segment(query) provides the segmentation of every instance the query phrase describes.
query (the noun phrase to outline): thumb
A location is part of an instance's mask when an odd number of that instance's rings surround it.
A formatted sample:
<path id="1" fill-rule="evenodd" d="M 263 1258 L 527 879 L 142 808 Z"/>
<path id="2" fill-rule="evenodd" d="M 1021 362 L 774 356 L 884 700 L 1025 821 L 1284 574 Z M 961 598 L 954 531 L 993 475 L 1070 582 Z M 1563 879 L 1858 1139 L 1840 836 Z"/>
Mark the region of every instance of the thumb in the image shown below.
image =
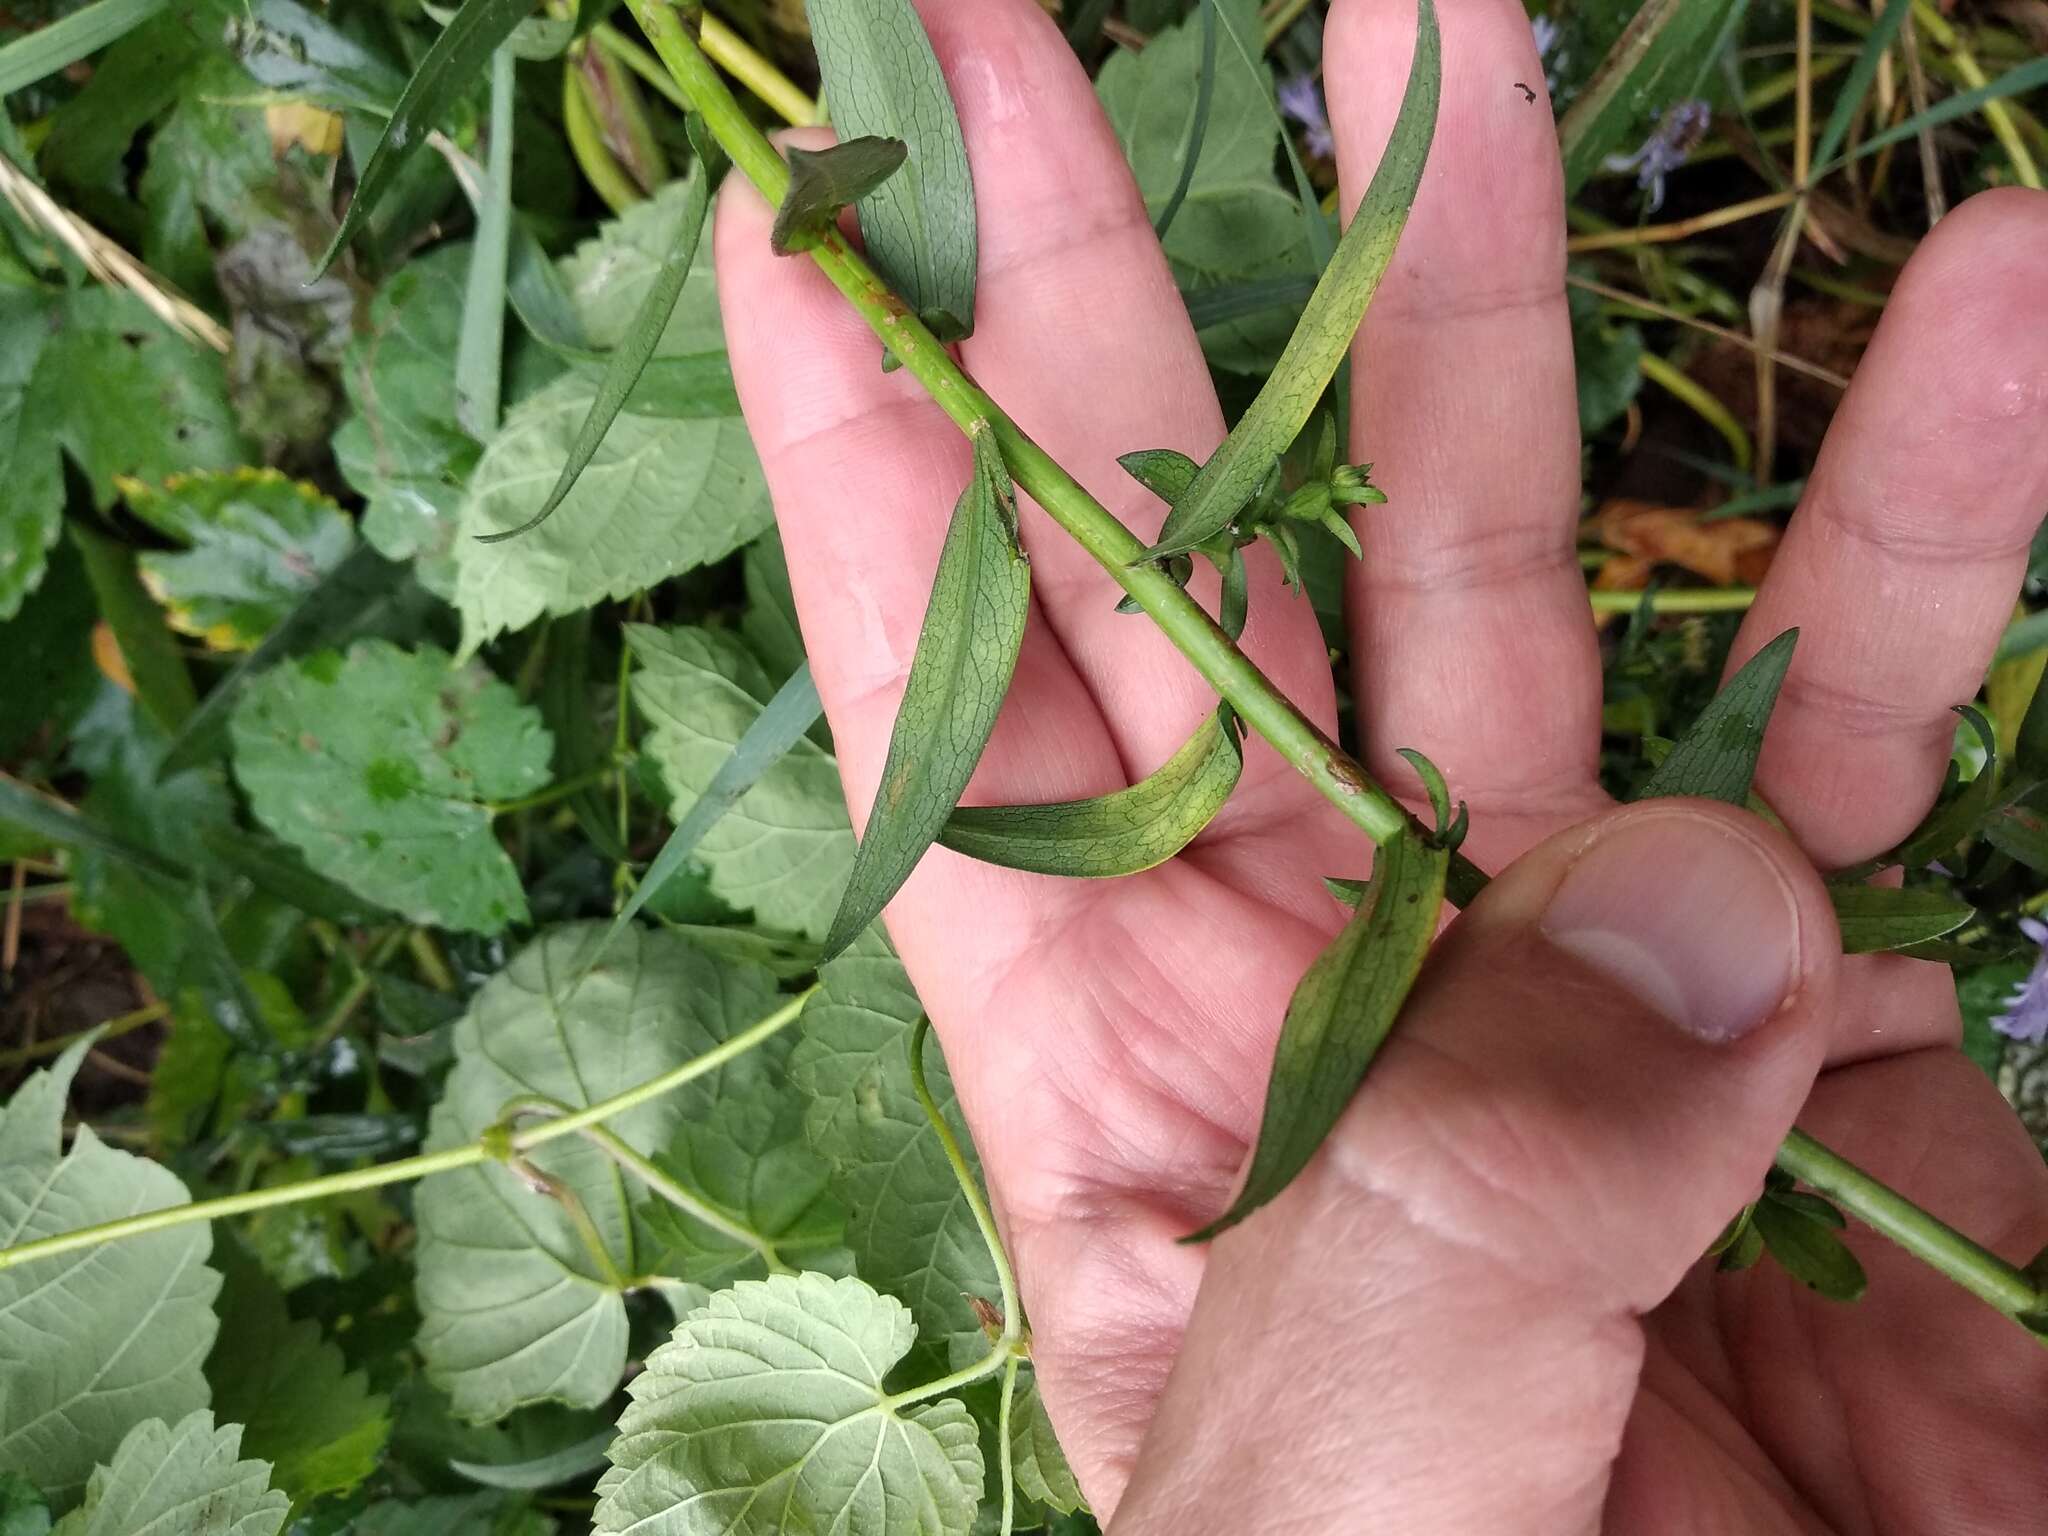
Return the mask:
<path id="1" fill-rule="evenodd" d="M 1219 1241 L 1116 1531 L 1294 1528 L 1275 1511 L 1293 1508 L 1315 1528 L 1554 1533 L 1594 1531 L 1643 1360 L 1639 1315 L 1661 1302 L 1759 1184 L 1822 1063 L 1839 945 L 1819 877 L 1780 833 L 1748 814 L 1707 802 L 1665 801 L 1617 810 L 1539 845 L 1496 880 L 1435 949 L 1394 1037 L 1324 1149 L 1282 1197 Z"/>

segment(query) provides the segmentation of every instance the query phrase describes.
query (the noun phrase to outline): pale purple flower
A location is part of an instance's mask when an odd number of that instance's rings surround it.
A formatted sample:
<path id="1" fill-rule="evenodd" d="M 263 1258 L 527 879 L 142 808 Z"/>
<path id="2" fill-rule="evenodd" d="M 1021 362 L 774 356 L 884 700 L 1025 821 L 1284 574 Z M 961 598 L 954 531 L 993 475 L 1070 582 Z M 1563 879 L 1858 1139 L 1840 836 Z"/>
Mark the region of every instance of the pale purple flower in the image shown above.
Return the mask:
<path id="1" fill-rule="evenodd" d="M 1282 81 L 1277 90 L 1278 105 L 1283 115 L 1301 125 L 1305 131 L 1305 143 L 1312 156 L 1327 158 L 1333 154 L 1334 142 L 1320 87 L 1311 75 L 1303 73 Z"/>
<path id="2" fill-rule="evenodd" d="M 2016 1041 L 2037 1045 L 2048 1043 L 2048 925 L 2035 918 L 2024 916 L 2019 919 L 2019 926 L 2025 936 L 2043 950 L 2029 975 L 2008 998 L 2006 1012 L 1991 1021 L 1991 1027 L 1998 1033 Z"/>
<path id="3" fill-rule="evenodd" d="M 1629 156 L 1610 155 L 1604 163 L 1610 171 L 1637 170 L 1638 186 L 1649 193 L 1648 212 L 1655 213 L 1662 205 L 1667 175 L 1681 166 L 1711 125 L 1711 108 L 1705 100 L 1692 99 L 1679 102 L 1652 118 L 1655 126 L 1640 148 Z"/>

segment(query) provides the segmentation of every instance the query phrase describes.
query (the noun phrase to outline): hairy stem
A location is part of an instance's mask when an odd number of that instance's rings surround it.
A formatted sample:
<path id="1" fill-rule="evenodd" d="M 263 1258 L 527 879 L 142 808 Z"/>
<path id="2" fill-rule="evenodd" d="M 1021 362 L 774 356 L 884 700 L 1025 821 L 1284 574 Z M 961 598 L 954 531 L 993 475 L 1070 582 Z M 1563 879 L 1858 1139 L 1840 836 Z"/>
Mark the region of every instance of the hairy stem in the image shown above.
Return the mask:
<path id="1" fill-rule="evenodd" d="M 1146 545 L 1021 430 L 954 362 L 948 352 L 836 231 L 827 233 L 807 254 L 858 311 L 889 350 L 965 433 L 984 419 L 993 426 L 1014 480 L 1115 579 L 1241 717 L 1378 844 L 1408 824 L 1407 812 L 1322 732 L 1241 652 L 1206 611 L 1167 574 L 1142 560 Z M 665 0 L 633 0 L 634 14 L 675 81 L 735 164 L 771 205 L 781 203 L 789 173 L 780 155 L 743 110 L 678 12 Z"/>
<path id="2" fill-rule="evenodd" d="M 196 1222 L 234 1216 L 418 1179 L 496 1160 L 498 1148 L 489 1136 L 468 1144 L 356 1170 L 195 1203 L 173 1206 L 49 1236 L 0 1251 L 0 1271 L 63 1254 Z M 658 1077 L 584 1109 L 530 1127 L 509 1137 L 509 1151 L 518 1155 L 557 1138 L 578 1133 L 680 1087 L 756 1047 L 794 1021 L 817 989 L 815 985 L 789 998 L 760 1021 L 715 1048 Z"/>
<path id="3" fill-rule="evenodd" d="M 2048 1309 L 2048 1298 L 2028 1275 L 1913 1203 L 1796 1127 L 1788 1135 L 1775 1158 L 1776 1165 L 1902 1248 L 1944 1274 L 1994 1308 L 2019 1321 Z M 2048 1334 L 2036 1336 L 2048 1347 Z"/>

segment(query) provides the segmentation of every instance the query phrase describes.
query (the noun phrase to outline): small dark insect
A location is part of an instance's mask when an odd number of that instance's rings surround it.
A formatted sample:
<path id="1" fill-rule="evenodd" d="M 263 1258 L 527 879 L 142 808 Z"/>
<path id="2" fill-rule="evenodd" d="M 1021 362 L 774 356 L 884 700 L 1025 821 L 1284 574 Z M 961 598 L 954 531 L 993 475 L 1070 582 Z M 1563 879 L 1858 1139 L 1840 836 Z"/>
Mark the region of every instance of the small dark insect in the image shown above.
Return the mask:
<path id="1" fill-rule="evenodd" d="M 1523 92 L 1527 102 L 1533 103 L 1537 100 L 1537 95 L 1530 86 L 1522 81 L 1514 82 L 1515 87 Z"/>

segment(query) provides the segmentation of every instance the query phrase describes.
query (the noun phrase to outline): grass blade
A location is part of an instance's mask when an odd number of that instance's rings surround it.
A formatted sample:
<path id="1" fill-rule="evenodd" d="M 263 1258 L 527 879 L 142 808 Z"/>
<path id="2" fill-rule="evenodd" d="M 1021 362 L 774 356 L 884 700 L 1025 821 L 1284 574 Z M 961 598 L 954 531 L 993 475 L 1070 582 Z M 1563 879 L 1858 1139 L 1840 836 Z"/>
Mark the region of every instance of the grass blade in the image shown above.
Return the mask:
<path id="1" fill-rule="evenodd" d="M 0 95 L 11 93 L 63 69 L 121 38 L 165 8 L 168 0 L 99 0 L 0 47 Z"/>
<path id="2" fill-rule="evenodd" d="M 2017 94 L 2048 87 L 2048 56 L 2017 66 L 1983 85 L 1954 95 L 1909 118 L 1860 142 L 1853 151 L 1835 161 L 1820 165 L 1814 174 L 1825 174 L 1903 140 L 1916 136 L 1920 131 L 1974 113 L 1984 105 Z"/>
<path id="3" fill-rule="evenodd" d="M 337 232 L 316 266 L 315 277 L 323 273 L 358 231 L 395 180 L 401 166 L 485 66 L 498 47 L 533 9 L 533 0 L 465 0 L 447 27 L 439 34 L 405 88 L 372 153 Z"/>
<path id="4" fill-rule="evenodd" d="M 197 695 L 176 640 L 163 614 L 140 583 L 135 553 L 125 545 L 75 521 L 69 526 L 103 617 L 112 632 L 128 670 L 137 700 L 167 732 L 178 733 L 197 708 Z"/>
<path id="5" fill-rule="evenodd" d="M 858 206 L 868 258 L 941 340 L 957 340 L 971 332 L 978 247 L 972 178 L 957 115 L 933 50 L 911 0 L 806 0 L 821 75 L 835 128 L 842 139 L 870 136 L 902 140 L 908 148 L 908 165 Z"/>
<path id="6" fill-rule="evenodd" d="M 786 681 L 734 747 L 705 790 L 674 829 L 587 962 L 591 965 L 666 881 L 682 869 L 705 834 L 776 764 L 795 746 L 822 714 L 822 706 L 807 662 Z"/>
<path id="7" fill-rule="evenodd" d="M 514 55 L 509 47 L 500 47 L 492 56 L 486 191 L 478 210 L 455 363 L 455 413 L 459 426 L 481 442 L 496 433 L 500 406 L 510 234 L 514 122 Z"/>
<path id="8" fill-rule="evenodd" d="M 1632 19 L 1558 125 L 1567 199 L 1574 196 L 1652 111 L 1692 94 L 1746 8 L 1746 0 L 1648 0 Z"/>
<path id="9" fill-rule="evenodd" d="M 1294 992 L 1276 1049 L 1255 1154 L 1242 1192 L 1222 1216 L 1184 1241 L 1208 1241 L 1278 1195 L 1309 1161 L 1344 1111 L 1387 1036 L 1434 940 L 1450 856 L 1409 828 L 1377 848 L 1372 876 L 1355 915 L 1308 969 Z"/>
<path id="10" fill-rule="evenodd" d="M 1792 658 L 1799 630 L 1789 628 L 1766 645 L 1728 681 L 1646 781 L 1637 799 L 1693 795 L 1743 807 L 1748 798 L 1767 725 Z"/>
<path id="11" fill-rule="evenodd" d="M 824 949 L 826 959 L 843 950 L 877 917 L 945 826 L 986 746 L 1011 678 L 1029 610 L 1029 563 L 1019 544 L 1013 486 L 991 428 L 983 421 L 972 432 L 975 468 L 952 516 L 873 806 Z"/>
<path id="12" fill-rule="evenodd" d="M 590 665 L 591 611 L 587 609 L 554 619 L 547 629 L 543 672 L 535 700 L 554 745 L 554 770 L 557 783 L 587 779 L 606 762 L 609 753 L 595 716 Z M 622 842 L 604 785 L 592 782 L 569 797 L 568 803 L 582 831 L 603 858 L 622 864 L 631 856 Z M 628 711 L 627 700 L 619 699 L 622 718 Z"/>
<path id="13" fill-rule="evenodd" d="M 1050 875 L 1102 878 L 1138 873 L 1172 858 L 1204 829 L 1226 802 L 1242 771 L 1242 746 L 1226 705 L 1209 717 L 1189 741 L 1152 775 L 1124 790 L 1087 799 L 1034 805 L 957 808 L 938 838 L 943 846 L 989 863 Z"/>
<path id="14" fill-rule="evenodd" d="M 1922 888 L 1899 889 L 1853 884 L 1828 887 L 1835 911 L 1844 955 L 1896 951 L 1938 939 L 1961 927 L 1975 916 L 1976 909 L 1937 890 Z"/>
<path id="15" fill-rule="evenodd" d="M 141 873 L 183 887 L 192 881 L 190 872 L 148 850 L 129 843 L 77 813 L 54 804 L 10 778 L 0 774 L 0 823 L 13 825 L 56 846 L 97 852 Z"/>
<path id="16" fill-rule="evenodd" d="M 605 373 L 550 495 L 537 512 L 517 528 L 478 537 L 481 543 L 501 542 L 532 530 L 553 514 L 592 459 L 621 410 L 626 407 L 659 344 L 692 267 L 707 216 L 713 179 L 702 164 L 695 170 L 679 234 L 642 301 L 625 338 L 608 356 L 579 349 L 591 357 L 605 357 Z"/>
<path id="17" fill-rule="evenodd" d="M 1886 6 L 1878 17 L 1841 88 L 1813 152 L 1813 163 L 1825 165 L 1831 161 L 1846 137 L 1858 107 L 1871 88 L 1883 57 L 1894 41 L 1912 8 L 1909 0 Z"/>
<path id="18" fill-rule="evenodd" d="M 1217 65 L 1218 21 L 1216 0 L 1200 0 L 1202 31 L 1202 48 L 1194 107 L 1177 182 L 1154 224 L 1155 235 L 1163 242 L 1189 193 L 1205 141 L 1214 97 Z"/>
<path id="19" fill-rule="evenodd" d="M 1399 116 L 1367 192 L 1314 291 L 1276 369 L 1239 422 L 1170 513 L 1147 557 L 1155 559 L 1196 550 L 1228 526 L 1305 424 L 1350 347 L 1363 314 L 1389 264 L 1417 192 L 1435 128 L 1441 81 L 1440 39 L 1432 0 L 1420 0 L 1415 50 Z"/>

